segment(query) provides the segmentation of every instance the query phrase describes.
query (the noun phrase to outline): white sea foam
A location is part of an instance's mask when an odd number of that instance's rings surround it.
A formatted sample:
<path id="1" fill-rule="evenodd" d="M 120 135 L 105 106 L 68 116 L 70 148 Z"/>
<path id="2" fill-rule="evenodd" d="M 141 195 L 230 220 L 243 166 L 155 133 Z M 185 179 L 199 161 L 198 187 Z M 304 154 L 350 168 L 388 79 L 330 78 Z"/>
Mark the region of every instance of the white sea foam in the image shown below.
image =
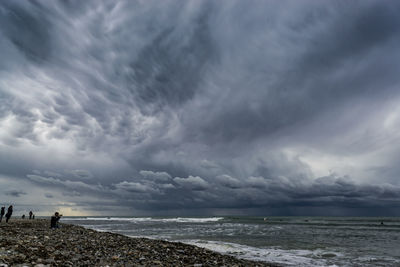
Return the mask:
<path id="1" fill-rule="evenodd" d="M 152 219 L 153 221 L 172 222 L 191 223 L 201 223 L 212 222 L 216 222 L 221 220 L 225 218 L 221 217 L 217 217 L 201 218 L 190 218 L 179 217 L 175 218 L 171 218 L 157 219 Z"/>
<path id="2" fill-rule="evenodd" d="M 86 220 L 97 221 L 119 221 L 136 222 L 143 222 L 150 221 L 153 219 L 150 217 L 143 217 L 139 218 L 135 217 L 88 217 L 84 219 Z"/>
<path id="3" fill-rule="evenodd" d="M 334 267 L 338 265 L 330 265 L 327 260 L 323 259 L 323 255 L 329 254 L 332 256 L 341 256 L 340 253 L 330 251 L 316 250 L 285 250 L 277 248 L 259 248 L 248 246 L 232 243 L 215 241 L 193 240 L 180 240 L 180 242 L 212 250 L 219 253 L 231 255 L 243 259 L 267 262 L 272 262 L 288 266 L 327 266 Z"/>
<path id="4" fill-rule="evenodd" d="M 197 218 L 180 217 L 170 218 L 161 218 L 141 217 L 88 217 L 84 218 L 65 218 L 65 221 L 89 221 L 87 220 L 96 221 L 124 221 L 136 223 L 143 222 L 167 222 L 188 223 L 200 223 L 215 222 L 219 221 L 223 219 L 223 217 L 219 217 Z"/>

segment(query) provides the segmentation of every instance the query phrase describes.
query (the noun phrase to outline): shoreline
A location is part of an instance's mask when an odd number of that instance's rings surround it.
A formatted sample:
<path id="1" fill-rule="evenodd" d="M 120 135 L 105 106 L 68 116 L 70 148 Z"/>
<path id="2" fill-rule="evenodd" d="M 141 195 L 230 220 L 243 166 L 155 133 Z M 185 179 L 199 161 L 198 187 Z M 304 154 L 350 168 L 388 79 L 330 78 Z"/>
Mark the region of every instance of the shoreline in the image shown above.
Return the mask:
<path id="1" fill-rule="evenodd" d="M 50 220 L 42 219 L 29 220 L 25 219 L 11 219 L 8 224 L 1 222 L 0 227 L 0 266 L 35 266 L 39 267 L 50 266 L 194 266 L 198 267 L 203 266 L 280 266 L 272 263 L 253 261 L 240 259 L 195 246 L 182 243 L 154 239 L 130 237 L 116 233 L 95 231 L 77 225 L 60 223 L 61 229 L 50 229 Z"/>

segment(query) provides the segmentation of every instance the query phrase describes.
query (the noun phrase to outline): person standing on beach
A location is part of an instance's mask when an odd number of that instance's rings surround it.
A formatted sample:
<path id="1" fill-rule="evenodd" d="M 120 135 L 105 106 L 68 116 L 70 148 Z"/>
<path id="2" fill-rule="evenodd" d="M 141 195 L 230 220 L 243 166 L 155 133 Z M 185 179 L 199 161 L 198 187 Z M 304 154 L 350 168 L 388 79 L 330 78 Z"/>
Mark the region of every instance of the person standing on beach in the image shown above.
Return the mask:
<path id="1" fill-rule="evenodd" d="M 33 212 L 31 210 L 29 213 L 29 219 L 32 219 Z"/>
<path id="2" fill-rule="evenodd" d="M 1 207 L 0 216 L 0 222 L 1 222 L 3 217 L 5 213 L 5 207 L 3 207 L 5 206 Z"/>
<path id="3" fill-rule="evenodd" d="M 12 215 L 13 211 L 13 207 L 11 204 L 8 208 L 7 213 L 5 216 L 6 218 L 6 222 L 7 224 Z"/>

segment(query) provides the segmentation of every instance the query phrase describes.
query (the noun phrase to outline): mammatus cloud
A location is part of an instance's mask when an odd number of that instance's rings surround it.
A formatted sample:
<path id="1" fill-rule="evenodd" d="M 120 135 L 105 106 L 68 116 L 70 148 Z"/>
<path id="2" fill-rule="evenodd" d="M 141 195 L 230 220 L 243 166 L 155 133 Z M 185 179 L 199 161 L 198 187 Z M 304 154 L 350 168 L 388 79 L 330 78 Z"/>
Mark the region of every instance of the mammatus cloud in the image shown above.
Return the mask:
<path id="1" fill-rule="evenodd" d="M 400 131 L 399 55 L 400 9 L 397 1 L 365 1 L 320 3 L 316 1 L 264 1 L 248 3 L 241 1 L 105 1 L 4 1 L 0 3 L 0 183 L 0 193 L 22 207 L 40 206 L 43 213 L 62 207 L 72 214 L 172 214 L 176 213 L 281 214 L 371 215 L 376 214 L 399 215 L 399 168 L 396 160 L 400 155 L 399 135 Z"/>

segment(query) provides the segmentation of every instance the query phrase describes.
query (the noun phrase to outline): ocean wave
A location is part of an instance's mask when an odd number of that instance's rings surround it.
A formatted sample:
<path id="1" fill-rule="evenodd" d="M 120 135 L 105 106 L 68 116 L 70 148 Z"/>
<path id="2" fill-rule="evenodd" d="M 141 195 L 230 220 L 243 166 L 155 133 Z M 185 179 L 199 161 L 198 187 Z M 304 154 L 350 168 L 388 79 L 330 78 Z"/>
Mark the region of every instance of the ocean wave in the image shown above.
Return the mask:
<path id="1" fill-rule="evenodd" d="M 178 240 L 180 242 L 204 248 L 223 254 L 227 254 L 238 258 L 257 261 L 270 262 L 281 264 L 285 266 L 325 266 L 334 267 L 338 265 L 330 264 L 323 258 L 329 257 L 339 257 L 343 255 L 341 253 L 318 249 L 316 250 L 285 250 L 277 248 L 259 248 L 233 243 L 217 241 L 193 240 Z"/>
<path id="2" fill-rule="evenodd" d="M 136 223 L 145 222 L 163 222 L 192 223 L 200 223 L 215 222 L 225 219 L 222 217 L 218 217 L 196 218 L 185 217 L 165 218 L 161 218 L 141 217 L 87 217 L 83 218 L 65 218 L 65 221 L 123 221 Z"/>
<path id="3" fill-rule="evenodd" d="M 196 223 L 215 222 L 225 219 L 222 217 L 218 217 L 200 218 L 192 218 L 178 217 L 176 218 L 157 219 L 153 219 L 154 221 L 173 222 L 182 222 L 186 223 L 189 222 Z"/>

